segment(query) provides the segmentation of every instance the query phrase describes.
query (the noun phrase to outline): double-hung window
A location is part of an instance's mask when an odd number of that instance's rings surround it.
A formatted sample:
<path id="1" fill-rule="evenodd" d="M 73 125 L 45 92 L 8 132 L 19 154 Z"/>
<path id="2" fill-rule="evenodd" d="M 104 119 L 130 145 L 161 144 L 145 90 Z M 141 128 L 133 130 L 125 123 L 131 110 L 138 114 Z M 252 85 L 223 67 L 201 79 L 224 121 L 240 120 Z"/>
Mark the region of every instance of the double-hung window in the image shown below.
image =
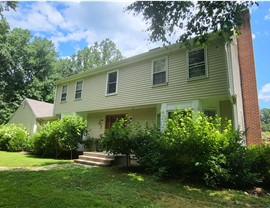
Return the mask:
<path id="1" fill-rule="evenodd" d="M 167 57 L 166 57 L 158 59 L 154 60 L 153 59 L 152 66 L 152 79 L 153 83 L 152 84 L 154 85 L 167 84 L 168 76 L 168 70 Z"/>
<path id="2" fill-rule="evenodd" d="M 67 100 L 67 95 L 68 85 L 63 85 L 62 88 L 61 98 L 61 102 L 63 102 Z"/>
<path id="3" fill-rule="evenodd" d="M 208 76 L 207 71 L 206 53 L 206 49 L 200 49 L 196 50 L 193 50 L 188 52 L 188 77 L 189 79 L 206 77 Z"/>
<path id="4" fill-rule="evenodd" d="M 118 71 L 115 71 L 107 73 L 107 84 L 106 95 L 112 95 L 117 93 L 118 77 Z"/>
<path id="5" fill-rule="evenodd" d="M 78 81 L 76 84 L 75 99 L 79 99 L 83 96 L 82 95 L 83 81 L 81 80 L 82 81 Z"/>

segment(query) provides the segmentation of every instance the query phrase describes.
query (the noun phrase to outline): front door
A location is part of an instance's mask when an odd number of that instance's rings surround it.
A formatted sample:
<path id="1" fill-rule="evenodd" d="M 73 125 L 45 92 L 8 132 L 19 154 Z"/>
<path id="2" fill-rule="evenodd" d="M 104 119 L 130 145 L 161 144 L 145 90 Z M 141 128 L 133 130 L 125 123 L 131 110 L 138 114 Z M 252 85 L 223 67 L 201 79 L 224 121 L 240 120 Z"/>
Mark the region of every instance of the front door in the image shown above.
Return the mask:
<path id="1" fill-rule="evenodd" d="M 115 115 L 106 115 L 106 122 L 105 127 L 106 129 L 110 129 L 113 123 L 118 119 L 125 118 L 126 115 L 124 114 L 117 114 Z"/>

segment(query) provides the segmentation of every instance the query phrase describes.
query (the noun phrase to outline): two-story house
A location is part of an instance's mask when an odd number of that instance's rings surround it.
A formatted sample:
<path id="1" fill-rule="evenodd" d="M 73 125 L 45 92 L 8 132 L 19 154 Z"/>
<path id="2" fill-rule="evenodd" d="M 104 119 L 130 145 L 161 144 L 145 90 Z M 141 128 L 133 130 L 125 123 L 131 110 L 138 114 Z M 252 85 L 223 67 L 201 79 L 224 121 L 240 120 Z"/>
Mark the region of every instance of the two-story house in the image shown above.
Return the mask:
<path id="1" fill-rule="evenodd" d="M 261 139 L 259 114 L 252 40 L 249 19 L 249 14 L 246 14 L 246 22 L 242 28 L 242 36 L 234 37 L 232 43 L 224 43 L 213 37 L 213 43 L 210 47 L 188 49 L 177 44 L 157 49 L 101 67 L 57 81 L 57 86 L 54 107 L 54 115 L 61 116 L 66 114 L 75 113 L 85 118 L 87 121 L 91 136 L 98 138 L 118 118 L 127 114 L 132 120 L 142 123 L 156 123 L 163 129 L 169 113 L 177 109 L 191 108 L 195 111 L 201 111 L 208 115 L 213 115 L 217 114 L 224 119 L 231 119 L 235 128 L 239 128 L 243 130 L 248 130 L 247 144 L 260 143 Z"/>

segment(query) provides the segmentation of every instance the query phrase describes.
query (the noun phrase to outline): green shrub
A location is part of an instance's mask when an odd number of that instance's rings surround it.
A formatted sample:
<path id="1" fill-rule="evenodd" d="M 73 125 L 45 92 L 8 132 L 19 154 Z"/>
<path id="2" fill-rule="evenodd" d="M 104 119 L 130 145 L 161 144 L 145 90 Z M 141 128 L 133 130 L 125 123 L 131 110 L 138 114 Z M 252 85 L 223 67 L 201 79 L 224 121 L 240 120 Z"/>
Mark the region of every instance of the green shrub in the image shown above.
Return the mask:
<path id="1" fill-rule="evenodd" d="M 158 128 L 157 127 L 146 124 L 146 126 L 145 127 L 137 128 L 137 132 L 134 141 L 135 139 L 135 144 L 133 150 L 141 166 L 148 172 L 153 173 L 157 176 L 160 177 L 165 174 L 166 170 L 162 168 L 162 164 L 164 164 L 165 163 L 163 155 L 160 153 L 164 152 L 163 149 L 163 143 L 161 139 L 161 134 L 162 134 Z"/>
<path id="2" fill-rule="evenodd" d="M 77 144 L 82 142 L 83 136 L 87 134 L 87 123 L 83 119 L 76 116 L 66 117 L 62 119 L 57 121 L 49 122 L 42 127 L 32 136 L 33 152 L 38 155 L 45 157 L 53 157 L 58 158 L 62 152 L 66 151 L 70 151 L 72 159 L 72 152 L 77 148 Z"/>
<path id="3" fill-rule="evenodd" d="M 61 145 L 61 137 L 62 133 L 61 122 L 59 121 L 53 121 L 45 124 L 44 126 L 40 127 L 38 131 L 31 137 L 32 145 L 33 150 L 32 148 L 33 153 L 42 157 L 51 157 L 58 158 L 61 153 L 62 150 Z"/>
<path id="4" fill-rule="evenodd" d="M 10 151 L 20 151 L 25 150 L 25 151 L 29 150 L 29 139 L 28 134 L 24 127 L 20 126 L 22 125 L 11 124 L 7 124 L 5 125 L 1 125 L 0 128 L 0 148 L 1 150 Z"/>
<path id="5" fill-rule="evenodd" d="M 111 128 L 105 131 L 104 138 L 102 138 L 101 144 L 104 149 L 115 154 L 125 154 L 127 159 L 127 166 L 131 165 L 130 164 L 130 155 L 133 151 L 134 148 L 136 148 L 136 136 L 138 131 L 139 133 L 140 125 L 137 123 L 131 122 L 130 119 L 129 120 L 127 116 L 124 118 L 119 119 L 115 122 L 114 122 Z"/>
<path id="6" fill-rule="evenodd" d="M 251 169 L 258 174 L 258 178 L 260 178 L 262 183 L 263 184 L 268 187 L 270 186 L 270 146 L 268 145 L 254 145 L 250 147 L 249 146 L 248 150 L 251 158 L 253 158 L 253 163 L 252 161 Z"/>
<path id="7" fill-rule="evenodd" d="M 210 156 L 215 155 L 221 145 L 223 145 L 226 134 L 219 131 L 221 124 L 221 119 L 217 117 L 215 118 L 209 118 L 200 113 L 196 114 L 189 110 L 183 112 L 179 111 L 174 112 L 168 120 L 166 128 L 164 132 L 160 137 L 153 140 L 156 144 L 155 145 L 151 144 L 157 150 L 153 150 L 153 156 L 152 161 L 158 161 L 155 167 L 151 168 L 158 171 L 158 175 L 162 175 L 163 172 L 165 177 L 167 175 L 182 176 L 197 175 L 201 177 L 208 167 L 207 163 Z M 230 131 L 231 125 L 228 125 L 227 129 L 225 129 L 225 132 Z"/>
<path id="8" fill-rule="evenodd" d="M 190 110 L 183 111 L 177 111 L 171 114 L 167 122 L 166 129 L 161 133 L 157 128 L 147 125 L 143 127 L 126 119 L 121 119 L 114 123 L 111 129 L 106 131 L 103 144 L 106 149 L 114 153 L 131 154 L 133 152 L 138 159 L 140 164 L 146 171 L 151 173 L 159 178 L 166 177 L 182 177 L 192 179 L 199 179 L 209 186 L 214 187 L 222 187 L 245 188 L 257 185 L 270 185 L 270 146 L 258 146 L 248 147 L 243 144 L 245 133 L 233 130 L 231 122 L 229 120 L 226 126 L 222 125 L 222 132 L 221 129 L 221 118 L 217 116 L 213 118 L 205 116 L 201 113 L 195 113 Z"/>

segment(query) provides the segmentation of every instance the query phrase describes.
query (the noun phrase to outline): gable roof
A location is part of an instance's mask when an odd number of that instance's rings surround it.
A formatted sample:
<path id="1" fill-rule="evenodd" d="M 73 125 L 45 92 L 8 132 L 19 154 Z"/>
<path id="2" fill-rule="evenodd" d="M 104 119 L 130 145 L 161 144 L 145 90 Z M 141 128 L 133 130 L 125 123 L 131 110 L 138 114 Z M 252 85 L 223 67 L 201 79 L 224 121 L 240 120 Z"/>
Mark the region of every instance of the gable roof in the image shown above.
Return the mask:
<path id="1" fill-rule="evenodd" d="M 54 106 L 53 104 L 41 101 L 34 100 L 32 99 L 26 98 L 24 102 L 27 102 L 30 107 L 32 111 L 35 115 L 38 118 L 49 117 L 53 117 L 53 110 Z"/>
<path id="2" fill-rule="evenodd" d="M 93 69 L 88 70 L 84 72 L 72 75 L 57 81 L 56 82 L 57 85 L 65 83 L 76 80 L 93 75 L 99 73 L 105 72 L 111 70 L 121 67 L 147 59 L 152 58 L 159 56 L 169 54 L 167 53 L 172 52 L 178 50 L 182 48 L 182 49 L 186 48 L 180 43 L 176 43 L 171 45 L 152 49 L 147 52 L 137 55 L 118 61 Z"/>
<path id="3" fill-rule="evenodd" d="M 134 63 L 159 56 L 163 56 L 168 54 L 169 53 L 174 52 L 178 50 L 190 50 L 184 44 L 180 42 L 173 44 L 155 48 L 141 54 L 140 54 L 118 61 L 99 67 L 92 69 L 76 74 L 66 77 L 56 81 L 56 85 L 60 85 L 72 81 L 81 79 L 96 74 L 105 72 L 129 65 Z M 219 36 L 216 34 L 211 33 L 210 40 L 214 43 L 220 41 Z M 194 38 L 189 39 L 191 40 L 187 40 L 192 43 L 192 42 Z M 199 46 L 191 46 L 194 47 L 201 47 Z"/>

